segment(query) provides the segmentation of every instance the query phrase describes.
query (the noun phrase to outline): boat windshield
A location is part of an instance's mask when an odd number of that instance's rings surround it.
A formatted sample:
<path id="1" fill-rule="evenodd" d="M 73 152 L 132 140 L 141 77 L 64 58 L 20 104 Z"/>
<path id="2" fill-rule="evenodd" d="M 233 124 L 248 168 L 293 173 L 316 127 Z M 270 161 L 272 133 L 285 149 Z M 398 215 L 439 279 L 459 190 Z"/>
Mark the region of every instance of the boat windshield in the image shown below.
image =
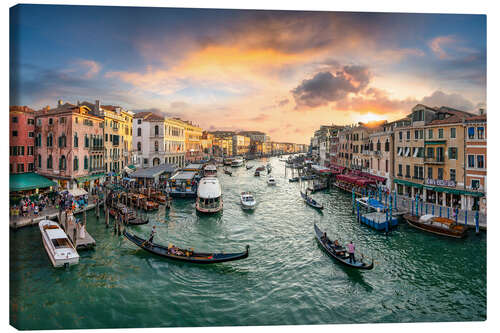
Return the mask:
<path id="1" fill-rule="evenodd" d="M 63 248 L 71 248 L 71 244 L 69 243 L 68 239 L 64 238 L 55 238 L 57 239 L 52 239 L 52 242 L 54 246 L 56 249 Z"/>

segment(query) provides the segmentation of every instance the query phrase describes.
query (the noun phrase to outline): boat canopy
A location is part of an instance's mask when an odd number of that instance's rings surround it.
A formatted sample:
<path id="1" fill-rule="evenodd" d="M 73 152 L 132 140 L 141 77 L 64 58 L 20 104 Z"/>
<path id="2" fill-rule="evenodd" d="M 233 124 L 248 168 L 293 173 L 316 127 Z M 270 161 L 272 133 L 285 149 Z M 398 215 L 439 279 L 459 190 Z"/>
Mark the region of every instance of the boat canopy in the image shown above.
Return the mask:
<path id="1" fill-rule="evenodd" d="M 211 199 L 220 197 L 222 194 L 221 187 L 219 182 L 217 178 L 213 177 L 205 177 L 200 180 L 200 182 L 198 188 L 198 197 L 205 199 Z"/>
<path id="2" fill-rule="evenodd" d="M 68 192 L 70 194 L 74 197 L 83 196 L 81 195 L 86 195 L 87 193 L 88 192 L 81 188 L 72 188 L 74 189 L 69 189 Z"/>
<path id="3" fill-rule="evenodd" d="M 45 229 L 45 231 L 50 239 L 63 239 L 67 238 L 66 234 L 65 233 L 62 229 L 58 228 L 56 229 Z"/>
<path id="4" fill-rule="evenodd" d="M 207 171 L 217 171 L 217 167 L 214 165 L 212 164 L 208 164 L 210 165 L 205 166 L 204 170 Z"/>
<path id="5" fill-rule="evenodd" d="M 170 178 L 170 180 L 175 181 L 182 181 L 191 180 L 195 178 L 196 172 L 192 171 L 182 171 L 175 174 L 175 175 Z"/>

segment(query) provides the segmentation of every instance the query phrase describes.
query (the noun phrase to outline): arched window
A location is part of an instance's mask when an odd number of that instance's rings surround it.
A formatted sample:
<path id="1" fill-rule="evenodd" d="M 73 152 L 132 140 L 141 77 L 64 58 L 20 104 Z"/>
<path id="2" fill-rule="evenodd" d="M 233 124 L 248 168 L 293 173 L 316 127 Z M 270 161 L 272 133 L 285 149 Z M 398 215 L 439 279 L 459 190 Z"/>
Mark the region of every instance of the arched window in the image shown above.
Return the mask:
<path id="1" fill-rule="evenodd" d="M 75 156 L 73 162 L 73 171 L 77 171 L 78 169 L 78 158 L 79 157 Z"/>
<path id="2" fill-rule="evenodd" d="M 41 147 L 42 143 L 42 140 L 41 133 L 38 133 L 36 139 L 35 144 L 37 147 Z"/>
<path id="3" fill-rule="evenodd" d="M 379 139 L 377 142 L 377 151 L 381 151 L 381 144 Z"/>
<path id="4" fill-rule="evenodd" d="M 88 156 L 85 156 L 84 159 L 84 169 L 87 170 L 88 168 Z"/>
<path id="5" fill-rule="evenodd" d="M 60 158 L 59 163 L 59 170 L 66 170 L 66 159 L 64 155 L 63 154 Z"/>
<path id="6" fill-rule="evenodd" d="M 137 150 L 140 151 L 141 151 L 141 142 L 138 142 L 137 145 Z"/>
<path id="7" fill-rule="evenodd" d="M 85 134 L 85 148 L 89 148 L 89 139 L 87 134 Z"/>
<path id="8" fill-rule="evenodd" d="M 155 125 L 155 136 L 159 135 L 159 126 L 157 125 Z"/>
<path id="9" fill-rule="evenodd" d="M 49 155 L 47 159 L 47 169 L 52 169 L 53 162 L 52 161 L 52 155 Z"/>
<path id="10" fill-rule="evenodd" d="M 77 148 L 78 146 L 78 135 L 76 132 L 74 135 L 74 147 Z"/>
<path id="11" fill-rule="evenodd" d="M 141 128 L 139 128 L 137 129 L 138 133 L 138 134 L 136 135 L 141 136 L 142 131 Z"/>
<path id="12" fill-rule="evenodd" d="M 158 141 L 155 141 L 155 152 L 158 152 L 159 150 L 159 146 Z"/>
<path id="13" fill-rule="evenodd" d="M 58 141 L 58 147 L 63 148 L 61 147 L 66 147 L 66 138 L 65 134 L 62 134 L 58 139 L 59 143 Z"/>
<path id="14" fill-rule="evenodd" d="M 38 159 L 37 157 L 38 164 L 38 168 L 41 168 L 42 166 L 42 158 L 40 154 L 38 154 Z"/>
<path id="15" fill-rule="evenodd" d="M 385 151 L 388 152 L 390 151 L 390 146 L 389 141 L 390 140 L 386 139 L 385 146 Z"/>
<path id="16" fill-rule="evenodd" d="M 47 137 L 47 147 L 52 147 L 53 143 L 53 134 L 51 133 L 49 133 Z"/>

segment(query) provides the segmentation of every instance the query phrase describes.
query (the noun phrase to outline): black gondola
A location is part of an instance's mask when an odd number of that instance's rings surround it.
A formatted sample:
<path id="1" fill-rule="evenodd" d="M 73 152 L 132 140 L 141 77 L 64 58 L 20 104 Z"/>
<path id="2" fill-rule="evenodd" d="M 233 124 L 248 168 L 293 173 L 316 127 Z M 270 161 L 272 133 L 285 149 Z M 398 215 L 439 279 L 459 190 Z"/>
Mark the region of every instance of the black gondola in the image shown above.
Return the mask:
<path id="1" fill-rule="evenodd" d="M 247 258 L 249 254 L 249 245 L 246 246 L 245 252 L 237 253 L 208 253 L 196 252 L 184 249 L 176 249 L 176 251 L 183 253 L 183 255 L 170 253 L 168 248 L 158 244 L 148 242 L 144 239 L 138 236 L 131 234 L 124 230 L 123 235 L 129 240 L 141 248 L 153 254 L 174 260 L 202 264 L 208 264 L 239 260 Z"/>
<path id="2" fill-rule="evenodd" d="M 300 191 L 302 197 L 306 203 L 307 204 L 312 207 L 318 209 L 322 210 L 323 209 L 323 205 L 319 203 L 315 200 L 301 191 L 301 193 Z"/>
<path id="3" fill-rule="evenodd" d="M 345 248 L 340 246 L 338 248 L 334 248 L 334 245 L 328 237 L 323 238 L 323 232 L 318 228 L 316 224 L 314 224 L 315 235 L 317 240 L 325 251 L 332 257 L 342 264 L 346 266 L 358 269 L 369 270 L 373 269 L 374 265 L 373 258 L 371 264 L 368 265 L 361 260 L 361 261 L 358 260 L 353 263 L 349 263 L 349 257 Z"/>

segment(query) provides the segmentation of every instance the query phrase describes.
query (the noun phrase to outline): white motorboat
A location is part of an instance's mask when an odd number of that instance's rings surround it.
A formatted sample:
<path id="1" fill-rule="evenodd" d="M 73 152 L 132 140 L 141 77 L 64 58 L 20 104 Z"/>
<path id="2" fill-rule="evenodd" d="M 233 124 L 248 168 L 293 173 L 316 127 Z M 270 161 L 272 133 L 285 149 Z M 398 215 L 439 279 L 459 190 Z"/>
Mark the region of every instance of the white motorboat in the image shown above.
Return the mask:
<path id="1" fill-rule="evenodd" d="M 39 228 L 42 236 L 42 240 L 46 251 L 54 267 L 70 266 L 71 265 L 78 264 L 79 260 L 79 256 L 74 246 L 58 223 L 48 220 L 43 220 L 39 222 Z"/>
<path id="2" fill-rule="evenodd" d="M 270 185 L 274 186 L 275 184 L 276 186 L 276 181 L 271 175 L 267 180 L 267 184 Z"/>
<path id="3" fill-rule="evenodd" d="M 208 165 L 204 167 L 204 177 L 217 177 L 217 169 L 216 165 L 212 164 L 208 164 Z"/>
<path id="4" fill-rule="evenodd" d="M 196 209 L 200 212 L 205 213 L 215 213 L 221 211 L 223 207 L 222 193 L 221 186 L 218 179 L 214 177 L 203 177 L 200 181 L 197 191 Z"/>
<path id="5" fill-rule="evenodd" d="M 243 209 L 254 209 L 256 205 L 256 201 L 254 197 L 251 192 L 242 192 L 240 197 L 241 205 Z"/>
<path id="6" fill-rule="evenodd" d="M 239 157 L 236 157 L 232 160 L 231 165 L 233 167 L 239 167 L 243 166 L 244 161 L 243 158 Z"/>

